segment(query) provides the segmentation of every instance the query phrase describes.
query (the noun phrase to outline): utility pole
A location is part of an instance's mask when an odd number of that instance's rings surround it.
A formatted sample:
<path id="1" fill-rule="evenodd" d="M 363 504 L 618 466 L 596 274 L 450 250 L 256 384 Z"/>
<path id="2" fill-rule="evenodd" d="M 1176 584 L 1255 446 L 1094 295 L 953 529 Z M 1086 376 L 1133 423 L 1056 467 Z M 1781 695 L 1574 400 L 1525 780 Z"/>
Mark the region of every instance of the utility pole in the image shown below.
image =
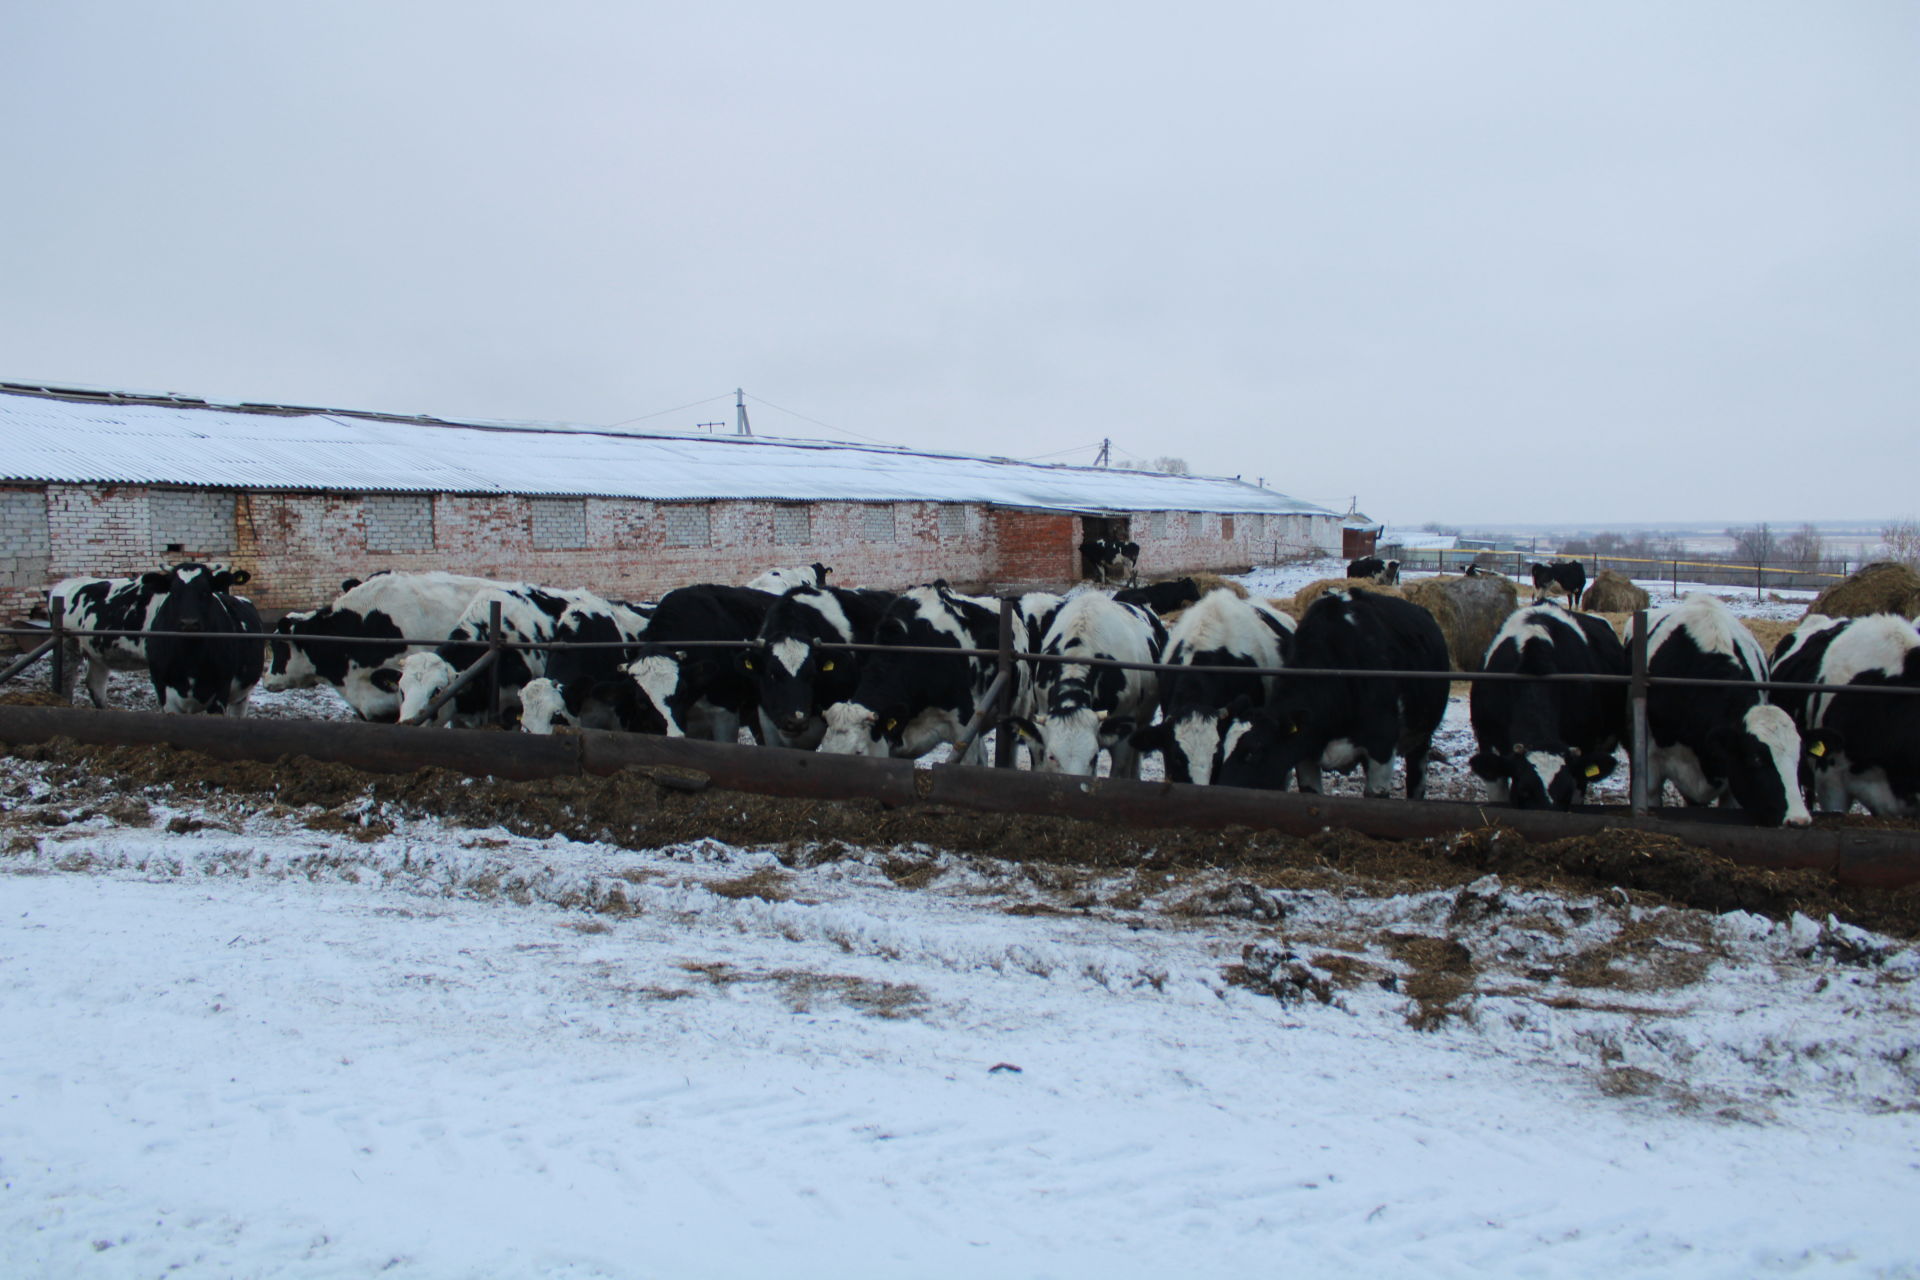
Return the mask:
<path id="1" fill-rule="evenodd" d="M 1103 438 L 1099 451 L 1094 462 L 1094 466 L 1103 468 L 1110 466 L 1110 440 Z"/>
<path id="2" fill-rule="evenodd" d="M 744 393 L 742 389 L 736 389 L 736 434 L 744 436 L 751 436 L 751 431 L 744 399 Z"/>

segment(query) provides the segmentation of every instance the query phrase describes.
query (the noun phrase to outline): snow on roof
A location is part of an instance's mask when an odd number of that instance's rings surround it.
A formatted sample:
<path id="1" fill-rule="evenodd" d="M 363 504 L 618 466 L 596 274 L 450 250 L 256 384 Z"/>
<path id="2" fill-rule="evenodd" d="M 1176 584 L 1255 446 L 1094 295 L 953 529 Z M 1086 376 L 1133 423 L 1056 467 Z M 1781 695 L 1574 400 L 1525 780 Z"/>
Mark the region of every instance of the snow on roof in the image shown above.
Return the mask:
<path id="1" fill-rule="evenodd" d="M 182 397 L 126 395 L 0 385 L 0 480 L 70 483 L 141 483 L 232 488 L 374 492 L 430 492 L 627 497 L 661 501 L 723 499 L 988 502 L 1005 506 L 1074 511 L 1164 510 L 1332 515 L 1326 508 L 1236 480 L 1036 463 L 834 442 L 443 420 L 323 409 L 209 405 Z"/>
<path id="2" fill-rule="evenodd" d="M 1456 549 L 1459 540 L 1458 535 L 1441 535 L 1422 530 L 1386 530 L 1379 539 L 1381 546 L 1398 546 L 1405 549 L 1436 550 Z"/>

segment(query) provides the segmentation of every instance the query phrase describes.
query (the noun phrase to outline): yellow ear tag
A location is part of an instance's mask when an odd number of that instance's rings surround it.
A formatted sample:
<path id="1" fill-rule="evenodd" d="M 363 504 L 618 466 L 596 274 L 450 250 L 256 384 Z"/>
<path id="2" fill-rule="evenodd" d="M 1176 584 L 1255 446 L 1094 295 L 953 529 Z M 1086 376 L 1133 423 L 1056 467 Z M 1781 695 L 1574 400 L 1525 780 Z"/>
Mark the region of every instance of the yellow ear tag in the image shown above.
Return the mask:
<path id="1" fill-rule="evenodd" d="M 832 671 L 835 666 L 834 660 L 827 660 L 822 663 L 821 667 L 822 671 Z"/>
<path id="2" fill-rule="evenodd" d="M 897 727 L 898 723 L 897 719 L 889 719 L 884 726 L 887 731 L 892 731 Z"/>
<path id="3" fill-rule="evenodd" d="M 750 670 L 754 669 L 754 661 L 750 658 L 744 659 L 744 665 L 746 669 Z"/>
<path id="4" fill-rule="evenodd" d="M 1601 767 L 1597 764 L 1590 764 L 1586 767 L 1585 776 L 1589 778 L 1593 778 L 1599 776 L 1601 772 Z"/>
<path id="5" fill-rule="evenodd" d="M 1809 748 L 1809 753 L 1813 756 L 1817 758 L 1823 757 L 1826 753 L 1826 745 L 1822 742 L 1816 740 Z"/>

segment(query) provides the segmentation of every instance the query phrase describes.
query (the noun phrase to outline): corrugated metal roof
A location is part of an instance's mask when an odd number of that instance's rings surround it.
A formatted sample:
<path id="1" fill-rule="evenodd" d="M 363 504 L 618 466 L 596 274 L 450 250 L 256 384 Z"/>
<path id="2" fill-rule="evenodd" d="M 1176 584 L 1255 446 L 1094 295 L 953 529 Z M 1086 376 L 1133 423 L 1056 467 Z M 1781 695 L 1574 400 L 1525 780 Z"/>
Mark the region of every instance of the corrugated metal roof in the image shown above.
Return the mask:
<path id="1" fill-rule="evenodd" d="M 1236 480 L 1041 464 L 832 442 L 657 433 L 401 418 L 330 410 L 206 406 L 184 398 L 124 399 L 105 393 L 78 399 L 0 388 L 0 479 L 65 483 L 134 483 L 252 489 L 586 495 L 657 500 L 962 501 L 1069 511 L 1175 510 L 1332 515 L 1326 508 Z"/>

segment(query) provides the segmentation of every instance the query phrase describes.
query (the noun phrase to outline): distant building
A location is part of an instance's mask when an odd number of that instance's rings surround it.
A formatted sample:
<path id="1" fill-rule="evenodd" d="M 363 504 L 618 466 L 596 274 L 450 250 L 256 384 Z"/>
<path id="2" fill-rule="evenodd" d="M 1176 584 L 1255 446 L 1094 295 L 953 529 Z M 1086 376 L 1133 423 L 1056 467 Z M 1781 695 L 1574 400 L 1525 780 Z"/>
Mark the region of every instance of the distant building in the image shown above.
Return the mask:
<path id="1" fill-rule="evenodd" d="M 177 559 L 221 560 L 252 571 L 248 592 L 264 607 L 299 607 L 332 597 L 344 577 L 386 570 L 450 569 L 644 599 L 695 581 L 743 581 L 772 564 L 828 563 L 836 584 L 899 587 L 936 578 L 986 586 L 1062 585 L 1083 576 L 1078 544 L 1091 535 L 1139 542 L 1142 575 L 1232 570 L 1294 556 L 1334 554 L 1342 545 L 1341 517 L 1326 508 L 1237 480 L 1059 465 L 830 442 L 466 421 L 271 405 L 213 405 L 192 398 L 0 384 L 0 606 L 12 617 L 63 576 L 128 576 Z"/>

